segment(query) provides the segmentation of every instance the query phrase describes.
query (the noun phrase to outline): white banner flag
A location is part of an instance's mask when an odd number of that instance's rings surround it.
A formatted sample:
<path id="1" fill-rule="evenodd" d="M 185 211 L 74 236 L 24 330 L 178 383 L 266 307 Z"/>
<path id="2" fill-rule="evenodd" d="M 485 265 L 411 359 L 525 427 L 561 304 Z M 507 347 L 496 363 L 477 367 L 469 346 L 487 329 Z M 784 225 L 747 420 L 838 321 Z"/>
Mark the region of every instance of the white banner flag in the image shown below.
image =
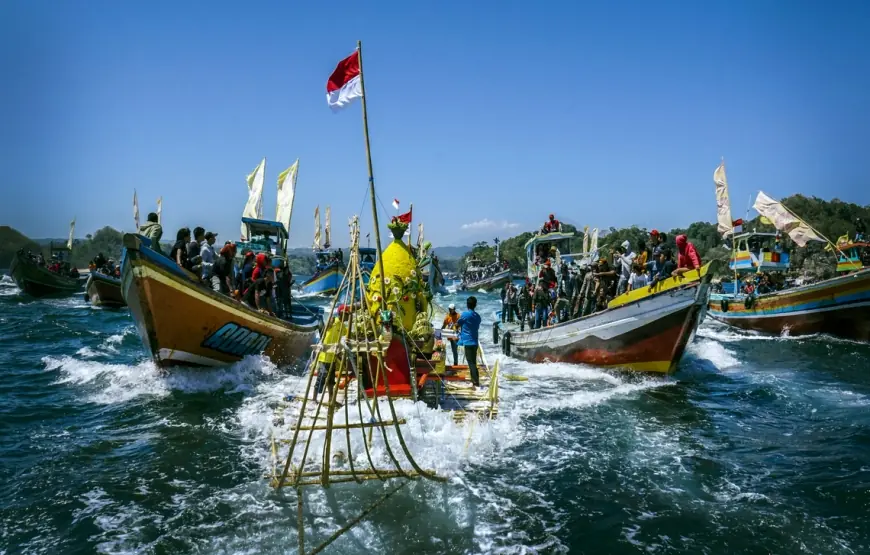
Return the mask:
<path id="1" fill-rule="evenodd" d="M 723 160 L 714 172 L 714 179 L 716 195 L 717 209 L 717 231 L 724 236 L 730 235 L 733 231 L 733 224 L 727 180 L 725 170 L 724 162 Z"/>
<path id="2" fill-rule="evenodd" d="M 138 231 L 140 224 L 139 208 L 138 203 L 136 190 L 134 188 L 133 205 L 133 213 L 135 226 L 135 230 Z"/>
<path id="3" fill-rule="evenodd" d="M 243 212 L 243 217 L 258 219 L 262 217 L 262 195 L 264 182 L 266 158 L 263 158 L 259 165 L 255 169 L 252 173 L 247 176 L 247 180 L 249 196 Z M 241 225 L 241 239 L 246 241 L 250 239 L 248 235 L 246 226 L 243 222 Z"/>
<path id="4" fill-rule="evenodd" d="M 277 183 L 278 187 L 276 214 L 276 221 L 283 224 L 288 234 L 290 233 L 290 227 L 298 172 L 299 160 L 297 159 L 291 166 L 279 174 Z"/>
<path id="5" fill-rule="evenodd" d="M 760 191 L 753 207 L 757 212 L 768 219 L 774 226 L 778 230 L 787 233 L 795 243 L 803 248 L 810 241 L 828 242 L 811 227 L 788 211 L 781 203 L 773 199 Z"/>

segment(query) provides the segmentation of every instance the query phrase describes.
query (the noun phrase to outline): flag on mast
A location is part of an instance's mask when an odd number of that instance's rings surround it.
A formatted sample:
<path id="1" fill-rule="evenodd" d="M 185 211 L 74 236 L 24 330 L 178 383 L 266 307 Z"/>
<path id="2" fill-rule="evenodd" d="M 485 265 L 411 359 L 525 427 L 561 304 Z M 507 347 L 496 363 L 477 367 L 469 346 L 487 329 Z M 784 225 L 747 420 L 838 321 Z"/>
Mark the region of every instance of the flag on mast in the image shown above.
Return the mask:
<path id="1" fill-rule="evenodd" d="M 249 196 L 242 215 L 243 217 L 259 219 L 262 218 L 262 196 L 265 172 L 265 166 L 266 160 L 264 157 L 253 172 L 246 177 L 247 181 Z M 247 232 L 247 227 L 243 222 L 241 225 L 241 238 L 246 241 L 250 239 Z"/>
<path id="2" fill-rule="evenodd" d="M 320 216 L 319 205 L 315 207 L 314 218 L 315 223 L 314 246 L 314 250 L 321 250 L 321 235 Z"/>
<path id="3" fill-rule="evenodd" d="M 156 211 L 158 223 L 161 223 L 162 213 L 162 196 L 157 199 L 157 213 Z"/>
<path id="4" fill-rule="evenodd" d="M 717 230 L 723 237 L 734 233 L 734 220 L 732 219 L 729 193 L 724 163 L 724 158 L 716 169 L 713 176 L 715 185 L 717 208 Z"/>
<path id="5" fill-rule="evenodd" d="M 777 230 L 787 233 L 796 244 L 804 248 L 809 241 L 829 242 L 805 222 L 793 214 L 779 202 L 760 191 L 753 206 L 758 213 L 770 220 Z"/>
<path id="6" fill-rule="evenodd" d="M 589 251 L 589 225 L 585 226 L 584 225 L 583 242 L 582 252 L 585 256 Z"/>
<path id="7" fill-rule="evenodd" d="M 399 210 L 400 204 L 399 200 L 394 198 L 392 202 L 392 207 L 393 205 L 394 209 Z"/>
<path id="8" fill-rule="evenodd" d="M 140 225 L 139 209 L 136 190 L 134 188 L 133 205 L 133 214 L 134 218 L 135 228 L 138 232 Z"/>
<path id="9" fill-rule="evenodd" d="M 330 206 L 326 206 L 325 215 L 324 238 L 325 236 L 324 248 L 329 249 L 331 245 L 331 213 Z"/>
<path id="10" fill-rule="evenodd" d="M 328 105 L 333 111 L 337 111 L 347 106 L 354 100 L 362 96 L 361 74 L 359 56 L 359 51 L 355 50 L 351 55 L 339 62 L 334 71 L 329 78 L 326 87 Z"/>
<path id="11" fill-rule="evenodd" d="M 278 191 L 277 195 L 276 220 L 284 225 L 289 236 L 292 212 L 295 195 L 296 181 L 298 172 L 299 160 L 297 159 L 291 166 L 279 174 L 277 184 Z"/>
<path id="12" fill-rule="evenodd" d="M 67 244 L 67 248 L 71 250 L 72 250 L 74 232 L 76 221 L 75 217 L 71 222 L 70 225 L 69 235 Z"/>

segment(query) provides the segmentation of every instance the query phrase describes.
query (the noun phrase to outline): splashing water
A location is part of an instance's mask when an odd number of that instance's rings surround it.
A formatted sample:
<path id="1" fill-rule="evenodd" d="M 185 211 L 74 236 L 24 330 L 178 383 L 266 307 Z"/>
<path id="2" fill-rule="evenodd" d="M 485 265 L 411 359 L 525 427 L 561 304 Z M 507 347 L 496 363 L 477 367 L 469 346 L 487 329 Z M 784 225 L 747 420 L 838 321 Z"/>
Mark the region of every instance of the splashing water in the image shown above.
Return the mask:
<path id="1" fill-rule="evenodd" d="M 446 483 L 414 481 L 326 551 L 330 553 L 687 553 L 797 552 L 857 553 L 870 551 L 870 537 L 863 509 L 870 501 L 867 485 L 870 474 L 870 392 L 864 370 L 870 358 L 868 346 L 821 337 L 761 337 L 707 322 L 673 377 L 659 378 L 556 363 L 535 365 L 503 357 L 485 340 L 484 349 L 490 363 L 500 357 L 503 373 L 525 376 L 529 381 L 502 381 L 499 419 L 456 424 L 451 416 L 405 401 L 395 403 L 409 448 L 420 465 L 448 478 Z M 80 297 L 32 302 L 5 281 L 0 284 L 0 499 L 0 553 L 144 552 L 285 553 L 296 550 L 294 491 L 274 492 L 264 479 L 271 468 L 270 438 L 282 431 L 273 418 L 284 397 L 304 392 L 303 365 L 279 369 L 262 357 L 250 357 L 227 368 L 159 371 L 145 355 L 129 316 L 123 311 L 90 310 Z M 374 482 L 306 490 L 304 519 L 309 549 L 391 488 Z M 495 294 L 479 294 L 484 336 L 499 302 Z M 452 292 L 437 301 L 462 308 L 469 293 Z"/>

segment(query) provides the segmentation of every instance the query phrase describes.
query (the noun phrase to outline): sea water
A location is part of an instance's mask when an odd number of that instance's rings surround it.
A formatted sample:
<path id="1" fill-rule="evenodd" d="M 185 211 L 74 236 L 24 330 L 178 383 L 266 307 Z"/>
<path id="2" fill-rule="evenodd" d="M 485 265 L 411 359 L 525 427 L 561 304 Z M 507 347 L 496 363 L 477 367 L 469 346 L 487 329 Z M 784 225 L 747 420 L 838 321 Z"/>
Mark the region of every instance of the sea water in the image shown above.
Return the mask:
<path id="1" fill-rule="evenodd" d="M 526 376 L 528 381 L 502 381 L 500 416 L 495 421 L 455 424 L 450 416 L 407 402 L 397 403 L 409 447 L 420 465 L 449 478 L 446 483 L 414 481 L 330 547 L 326 553 L 787 553 L 870 553 L 870 347 L 823 336 L 800 338 L 760 336 L 705 322 L 673 377 L 661 378 L 565 364 L 531 364 L 501 357 L 502 373 Z M 164 375 L 147 358 L 127 310 L 95 309 L 81 297 L 29 300 L 7 279 L 0 283 L 0 553 L 296 553 L 296 493 L 272 491 L 264 477 L 271 467 L 269 446 L 275 404 L 285 395 L 303 392 L 302 367 L 278 368 L 262 357 L 251 357 L 221 370 L 180 369 Z M 373 482 L 305 491 L 306 547 L 312 548 L 392 487 Z M 499 300 L 493 294 L 475 293 L 484 322 L 481 335 L 489 362 L 500 358 L 488 331 Z M 463 307 L 468 293 L 454 293 L 437 300 Z"/>

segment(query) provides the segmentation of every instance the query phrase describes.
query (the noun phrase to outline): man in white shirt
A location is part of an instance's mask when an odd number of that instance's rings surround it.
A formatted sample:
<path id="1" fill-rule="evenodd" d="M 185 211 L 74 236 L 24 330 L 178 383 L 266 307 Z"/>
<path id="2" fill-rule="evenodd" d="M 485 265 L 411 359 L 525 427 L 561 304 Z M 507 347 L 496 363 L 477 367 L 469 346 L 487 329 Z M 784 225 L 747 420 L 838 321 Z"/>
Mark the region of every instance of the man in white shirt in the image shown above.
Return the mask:
<path id="1" fill-rule="evenodd" d="M 202 269 L 201 278 L 212 286 L 211 280 L 213 276 L 212 272 L 212 268 L 216 258 L 216 254 L 213 246 L 216 240 L 217 234 L 210 231 L 205 234 L 204 239 L 201 243 L 200 255 L 202 260 L 201 263 Z"/>
<path id="2" fill-rule="evenodd" d="M 630 243 L 627 239 L 616 250 L 614 257 L 614 264 L 619 274 L 619 280 L 617 286 L 617 296 L 623 293 L 627 290 L 628 282 L 632 273 L 632 268 L 636 254 L 631 249 Z"/>
<path id="3" fill-rule="evenodd" d="M 634 270 L 629 279 L 628 286 L 628 290 L 632 291 L 639 288 L 647 286 L 649 281 L 648 277 L 644 269 L 640 264 L 635 264 Z"/>

